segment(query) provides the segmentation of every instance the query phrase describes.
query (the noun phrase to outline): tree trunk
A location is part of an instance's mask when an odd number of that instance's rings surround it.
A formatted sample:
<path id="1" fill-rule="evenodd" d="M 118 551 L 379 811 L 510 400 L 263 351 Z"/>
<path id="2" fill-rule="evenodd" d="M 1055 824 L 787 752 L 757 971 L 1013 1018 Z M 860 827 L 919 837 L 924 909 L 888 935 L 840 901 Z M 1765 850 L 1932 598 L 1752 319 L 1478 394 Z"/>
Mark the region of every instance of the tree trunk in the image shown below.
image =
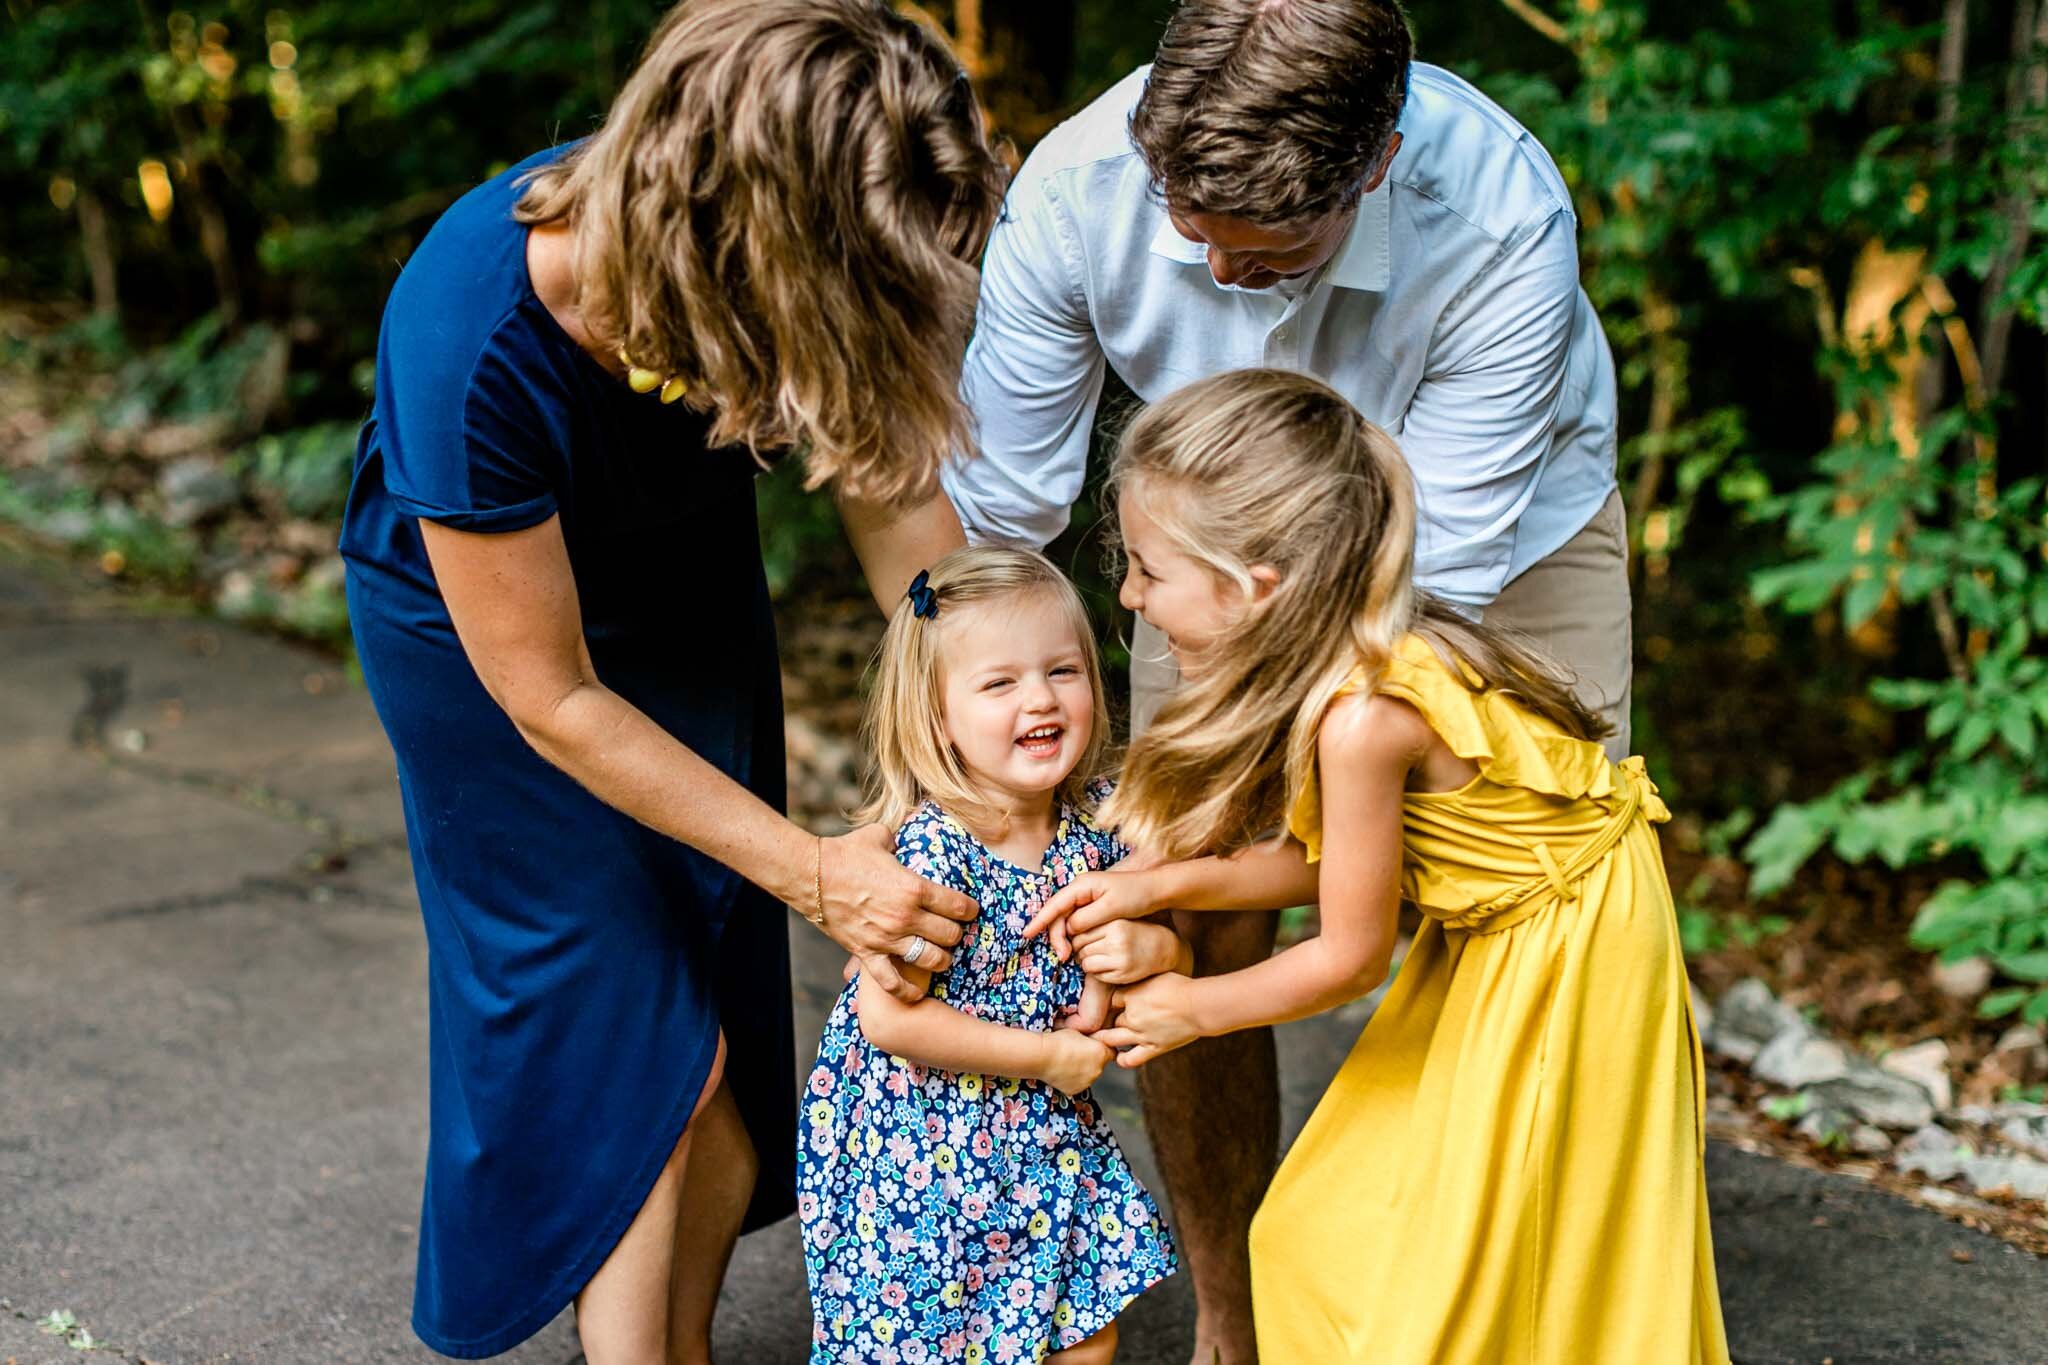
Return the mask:
<path id="1" fill-rule="evenodd" d="M 94 190 L 82 183 L 77 192 L 75 208 L 79 224 L 83 252 L 88 268 L 91 284 L 94 316 L 103 319 L 118 319 L 119 311 L 117 259 L 105 206 Z"/>

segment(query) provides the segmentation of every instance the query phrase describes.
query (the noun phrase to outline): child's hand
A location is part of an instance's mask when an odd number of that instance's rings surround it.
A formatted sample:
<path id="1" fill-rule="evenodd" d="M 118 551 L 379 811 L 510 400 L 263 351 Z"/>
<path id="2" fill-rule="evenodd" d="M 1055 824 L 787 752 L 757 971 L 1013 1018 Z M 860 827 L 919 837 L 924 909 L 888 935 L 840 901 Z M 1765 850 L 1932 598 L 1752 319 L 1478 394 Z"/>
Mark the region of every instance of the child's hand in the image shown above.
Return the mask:
<path id="1" fill-rule="evenodd" d="M 1113 870 L 1083 873 L 1048 900 L 1025 929 L 1022 936 L 1028 940 L 1050 929 L 1054 932 L 1053 947 L 1063 961 L 1068 955 L 1067 937 L 1121 919 L 1143 919 L 1165 908 L 1157 899 L 1158 885 L 1149 871 Z"/>
<path id="2" fill-rule="evenodd" d="M 1190 989 L 1194 984 L 1187 976 L 1175 973 L 1157 976 L 1134 986 L 1119 988 L 1114 994 L 1114 1002 L 1119 1012 L 1115 1026 L 1101 1030 L 1090 1039 L 1118 1050 L 1119 1065 L 1133 1069 L 1202 1035 L 1201 1023 L 1195 1018 Z"/>
<path id="3" fill-rule="evenodd" d="M 1096 1081 L 1113 1056 L 1111 1050 L 1085 1033 L 1073 1028 L 1061 1028 L 1045 1034 L 1051 1056 L 1038 1078 L 1064 1094 L 1075 1095 L 1085 1090 Z"/>
<path id="4" fill-rule="evenodd" d="M 1184 944 L 1176 932 L 1165 924 L 1136 920 L 1115 920 L 1098 928 L 1072 935 L 1075 960 L 1092 981 L 1097 980 L 1113 985 L 1127 985 L 1190 965 L 1182 962 Z"/>
<path id="5" fill-rule="evenodd" d="M 1063 1014 L 1058 1027 L 1077 1030 L 1083 1033 L 1092 1034 L 1108 1022 L 1112 1001 L 1111 984 L 1092 975 L 1085 978 L 1079 1005 Z"/>

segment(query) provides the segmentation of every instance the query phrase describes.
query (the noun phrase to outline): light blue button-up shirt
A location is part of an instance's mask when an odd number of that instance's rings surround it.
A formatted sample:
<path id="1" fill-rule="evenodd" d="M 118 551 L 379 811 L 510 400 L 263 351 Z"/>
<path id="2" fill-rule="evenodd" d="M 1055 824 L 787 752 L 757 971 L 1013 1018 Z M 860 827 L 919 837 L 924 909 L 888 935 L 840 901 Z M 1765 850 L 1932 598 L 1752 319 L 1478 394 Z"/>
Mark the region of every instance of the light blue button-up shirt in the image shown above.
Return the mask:
<path id="1" fill-rule="evenodd" d="M 1268 365 L 1320 376 L 1398 440 L 1414 469 L 1418 501 L 1417 581 L 1466 609 L 1483 609 L 1509 581 L 1585 527 L 1615 487 L 1616 397 L 1612 355 L 1578 279 L 1575 215 L 1562 177 L 1543 147 L 1500 108 L 1452 73 L 1417 62 L 1399 126 L 1404 140 L 1383 183 L 1363 199 L 1346 243 L 1301 289 L 1253 291 L 1218 287 L 1206 267 L 1205 246 L 1181 237 L 1154 196 L 1127 125 L 1149 69 L 1142 67 L 1042 140 L 1017 176 L 985 257 L 976 325 L 962 386 L 978 424 L 981 454 L 948 467 L 944 484 L 972 539 L 1047 544 L 1061 532 L 1082 489 L 1090 434 L 1108 363 L 1140 398 L 1152 402 L 1190 381 L 1232 369 Z"/>

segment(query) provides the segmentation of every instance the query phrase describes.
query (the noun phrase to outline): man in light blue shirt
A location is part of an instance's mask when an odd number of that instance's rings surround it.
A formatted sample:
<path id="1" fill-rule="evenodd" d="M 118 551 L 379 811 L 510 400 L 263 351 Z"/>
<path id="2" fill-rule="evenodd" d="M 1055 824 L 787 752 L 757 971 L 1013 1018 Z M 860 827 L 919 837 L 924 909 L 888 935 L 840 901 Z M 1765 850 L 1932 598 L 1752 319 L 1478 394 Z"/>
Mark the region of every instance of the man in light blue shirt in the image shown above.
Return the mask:
<path id="1" fill-rule="evenodd" d="M 1186 0 L 1169 23 L 1154 64 L 1131 75 L 1040 142 L 1017 177 L 988 250 L 962 389 L 979 424 L 980 456 L 949 467 L 944 486 L 970 538 L 1044 545 L 1061 532 L 1083 487 L 1087 450 L 1107 365 L 1147 402 L 1221 370 L 1268 365 L 1319 375 L 1397 439 L 1414 469 L 1418 509 L 1418 582 L 1473 616 L 1523 629 L 1579 675 L 1582 696 L 1617 726 L 1613 750 L 1625 754 L 1630 650 L 1626 541 L 1615 480 L 1616 398 L 1612 356 L 1578 277 L 1576 222 L 1567 186 L 1546 150 L 1498 106 L 1454 74 L 1414 62 L 1397 0 Z M 1270 1033 L 1214 1039 L 1152 1063 L 1142 1074 L 1147 1115 L 1198 1292 L 1197 1361 L 1253 1360 L 1245 1231 L 1277 1157 L 1277 1086 Z M 1183 916 L 1205 973 L 1244 966 L 1271 951 L 1275 916 Z M 1175 679 L 1161 639 L 1141 621 L 1133 643 L 1134 722 L 1141 726 Z"/>

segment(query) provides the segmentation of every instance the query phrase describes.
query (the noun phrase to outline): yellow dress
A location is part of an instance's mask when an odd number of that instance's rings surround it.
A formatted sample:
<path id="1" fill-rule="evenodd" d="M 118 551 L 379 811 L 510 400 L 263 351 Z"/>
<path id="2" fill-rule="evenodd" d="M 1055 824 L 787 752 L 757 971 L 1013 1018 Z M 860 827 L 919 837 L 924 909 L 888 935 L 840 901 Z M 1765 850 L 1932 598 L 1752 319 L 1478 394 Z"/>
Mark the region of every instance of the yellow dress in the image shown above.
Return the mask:
<path id="1" fill-rule="evenodd" d="M 1375 689 L 1411 703 L 1454 751 L 1478 764 L 1480 775 L 1460 790 L 1405 798 L 1403 897 L 1419 905 L 1425 920 L 1383 1002 L 1282 1164 L 1252 1227 L 1252 1277 L 1258 1342 L 1263 1365 L 1370 1361 L 1378 1365 L 1726 1365 L 1729 1359 L 1713 1262 L 1703 1168 L 1703 1071 L 1670 891 L 1652 824 L 1670 818 L 1637 758 L 1620 765 L 1499 694 L 1468 691 L 1420 636 L 1407 637 Z M 1290 830 L 1320 856 L 1320 802 L 1313 777 L 1290 813 Z"/>

